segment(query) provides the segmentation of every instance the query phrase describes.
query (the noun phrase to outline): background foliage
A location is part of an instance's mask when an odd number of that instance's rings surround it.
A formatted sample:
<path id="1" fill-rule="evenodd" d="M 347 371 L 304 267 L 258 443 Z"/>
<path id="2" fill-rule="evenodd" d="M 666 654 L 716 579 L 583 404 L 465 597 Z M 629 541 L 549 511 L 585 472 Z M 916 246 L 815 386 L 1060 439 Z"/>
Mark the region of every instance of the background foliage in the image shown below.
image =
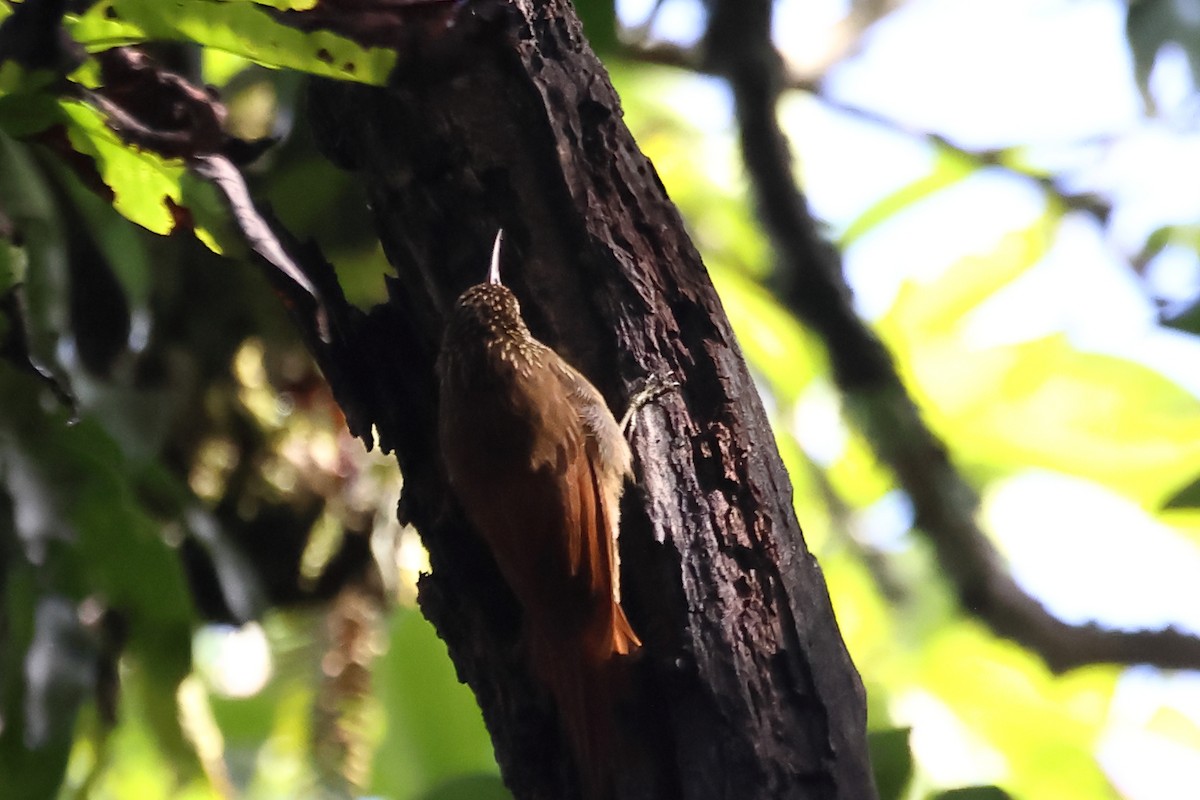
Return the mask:
<path id="1" fill-rule="evenodd" d="M 477 709 L 412 600 L 423 556 L 414 534 L 394 522 L 400 480 L 391 462 L 354 442 L 262 277 L 235 259 L 242 249 L 221 209 L 176 162 L 123 144 L 91 103 L 61 94 L 47 72 L 0 64 L 0 330 L 9 360 L 0 363 L 0 784 L 10 798 L 386 796 L 399 800 L 504 797 Z M 1143 195 L 1104 171 L 1130 141 L 1169 134 L 1179 166 L 1195 142 L 1195 66 L 1200 59 L 1194 2 L 1097 3 L 1128 33 L 1120 92 L 1140 96 L 1133 124 L 1102 137 L 983 136 L 984 145 L 847 100 L 838 75 L 895 68 L 894 38 L 976 36 L 945 2 L 834 4 L 789 0 L 778 8 L 777 46 L 794 57 L 781 118 L 797 150 L 798 176 L 843 252 L 860 308 L 887 344 L 922 411 L 984 500 L 982 520 L 1022 585 L 1067 620 L 1200 630 L 1194 570 L 1199 564 L 1200 381 L 1195 380 L 1200 208 L 1184 199 L 1145 212 Z M 845 637 L 868 686 L 874 754 L 882 797 L 1170 797 L 1200 753 L 1200 690 L 1193 674 L 1097 664 L 1054 675 L 1037 656 L 991 634 L 949 591 L 891 475 L 879 466 L 832 384 L 823 346 L 773 295 L 773 251 L 755 221 L 725 90 L 680 58 L 703 24 L 698 7 L 677 3 L 579 3 L 593 43 L 610 67 L 634 132 L 689 222 L 773 415 L 807 538 L 825 570 Z M 220 91 L 233 135 L 281 141 L 245 170 L 254 190 L 295 233 L 319 241 L 357 304 L 381 301 L 386 263 L 368 227 L 359 190 L 315 153 L 303 120 L 303 72 L 382 84 L 395 56 L 330 33 L 304 33 L 281 24 L 264 7 L 307 8 L 311 2 L 248 2 L 102 0 L 68 21 L 68 32 L 89 52 L 153 41 L 156 55 Z M 1123 335 L 1122 346 L 1098 346 L 1070 323 L 1093 314 Z M 1071 2 L 1014 4 L 1029 36 Z M 70 76 L 81 87 L 99 86 L 98 66 L 89 57 Z M 53 387 L 68 387 L 78 400 L 78 421 Z M 1070 249 L 1082 225 L 1099 247 Z"/>

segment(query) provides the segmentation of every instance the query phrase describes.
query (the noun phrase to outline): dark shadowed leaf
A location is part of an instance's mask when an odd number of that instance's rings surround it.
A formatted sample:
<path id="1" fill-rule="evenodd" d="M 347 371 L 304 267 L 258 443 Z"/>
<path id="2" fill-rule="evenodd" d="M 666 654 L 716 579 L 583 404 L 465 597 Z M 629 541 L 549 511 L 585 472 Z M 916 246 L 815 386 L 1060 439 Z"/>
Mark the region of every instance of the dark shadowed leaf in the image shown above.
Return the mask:
<path id="1" fill-rule="evenodd" d="M 583 23 L 585 34 L 594 51 L 603 57 L 615 52 L 618 46 L 617 27 L 617 17 L 613 0 L 579 0 L 575 4 L 576 11 Z"/>
<path id="2" fill-rule="evenodd" d="M 995 786 L 977 786 L 954 789 L 931 796 L 930 800 L 1013 800 L 1010 794 Z"/>
<path id="3" fill-rule="evenodd" d="M 375 666 L 376 693 L 385 711 L 387 726 L 372 768 L 371 789 L 388 797 L 405 798 L 433 790 L 457 775 L 496 772 L 492 749 L 479 710 L 468 688 L 459 683 L 444 646 L 430 625 L 416 609 L 397 609 L 391 624 L 388 650 Z"/>
<path id="4" fill-rule="evenodd" d="M 912 777 L 913 761 L 909 740 L 911 728 L 895 728 L 868 732 L 868 741 L 874 774 L 880 800 L 898 800 L 904 796 Z"/>
<path id="5" fill-rule="evenodd" d="M 1169 327 L 1188 333 L 1200 335 L 1200 303 L 1195 303 L 1178 313 L 1164 320 L 1163 324 Z"/>
<path id="6" fill-rule="evenodd" d="M 1200 508 L 1200 478 L 1197 478 L 1176 492 L 1164 503 L 1163 508 L 1168 509 Z"/>
<path id="7" fill-rule="evenodd" d="M 1181 47 L 1187 58 L 1195 83 L 1200 86 L 1200 15 L 1194 0 L 1139 0 L 1130 3 L 1126 23 L 1126 33 L 1133 56 L 1135 77 L 1145 97 L 1149 97 L 1149 80 L 1159 53 L 1166 44 L 1174 43 Z"/>

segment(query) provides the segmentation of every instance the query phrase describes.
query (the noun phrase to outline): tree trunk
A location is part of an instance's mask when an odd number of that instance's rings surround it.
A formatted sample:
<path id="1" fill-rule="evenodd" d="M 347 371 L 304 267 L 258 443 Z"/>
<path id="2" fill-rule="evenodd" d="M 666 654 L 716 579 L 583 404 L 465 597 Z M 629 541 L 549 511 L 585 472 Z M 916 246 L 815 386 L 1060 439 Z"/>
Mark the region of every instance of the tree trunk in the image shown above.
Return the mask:
<path id="1" fill-rule="evenodd" d="M 421 531 L 434 569 L 421 583 L 420 602 L 480 702 L 506 782 L 520 800 L 578 798 L 577 780 L 548 697 L 527 674 L 520 647 L 520 612 L 483 546 L 464 524 L 447 487 L 436 446 L 436 384 L 433 369 L 445 311 L 464 287 L 482 280 L 495 229 L 505 229 L 509 282 L 535 335 L 554 347 L 598 386 L 619 417 L 636 382 L 652 374 L 673 372 L 683 387 L 640 412 L 633 439 L 639 484 L 625 493 L 621 541 L 624 605 L 646 647 L 620 713 L 628 739 L 620 754 L 618 798 L 870 798 L 875 796 L 866 749 L 864 692 L 838 632 L 821 572 L 806 547 L 793 509 L 791 488 L 755 388 L 708 276 L 653 168 L 635 146 L 605 71 L 584 40 L 575 14 L 566 0 L 519 0 L 514 7 L 477 3 L 463 11 L 454 28 L 423 30 L 420 54 L 403 62 L 388 90 L 324 82 L 313 85 L 310 111 L 324 151 L 366 182 L 384 249 L 398 276 L 388 279 L 391 301 L 364 315 L 330 300 L 333 345 L 311 340 L 354 433 L 396 452 L 407 484 L 399 513 Z M 319 280 L 328 299 L 341 296 L 330 274 Z M 501 10 L 487 20 L 474 15 L 481 9 Z"/>

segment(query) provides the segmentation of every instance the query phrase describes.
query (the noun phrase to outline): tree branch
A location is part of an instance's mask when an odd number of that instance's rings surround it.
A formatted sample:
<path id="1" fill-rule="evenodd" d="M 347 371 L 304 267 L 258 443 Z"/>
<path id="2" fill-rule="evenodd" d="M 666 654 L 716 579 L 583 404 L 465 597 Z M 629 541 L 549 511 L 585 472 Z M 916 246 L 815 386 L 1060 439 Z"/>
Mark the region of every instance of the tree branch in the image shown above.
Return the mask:
<path id="1" fill-rule="evenodd" d="M 1149 664 L 1165 668 L 1200 668 L 1200 638 L 1169 628 L 1157 631 L 1124 631 L 1062 622 L 1016 584 L 1004 565 L 1002 557 L 976 522 L 978 495 L 951 463 L 944 445 L 925 424 L 905 388 L 884 345 L 854 311 L 837 252 L 819 236 L 804 196 L 794 182 L 788 142 L 776 119 L 776 103 L 783 84 L 782 65 L 769 39 L 771 0 L 711 0 L 704 69 L 725 76 L 733 90 L 740 127 L 742 153 L 757 198 L 761 218 L 778 254 L 777 290 L 784 303 L 824 340 L 847 409 L 864 431 L 879 459 L 890 467 L 915 507 L 917 528 L 932 541 L 943 571 L 955 587 L 963 606 L 1001 635 L 1034 650 L 1056 672 L 1091 663 Z"/>
<path id="2" fill-rule="evenodd" d="M 1112 212 L 1112 204 L 1094 194 L 1070 192 L 1061 187 L 1054 177 L 1020 167 L 1005 158 L 1007 149 L 973 150 L 966 148 L 935 132 L 917 129 L 875 111 L 830 96 L 821 78 L 811 78 L 787 73 L 781 63 L 778 79 L 784 88 L 809 93 L 819 98 L 827 106 L 850 117 L 898 132 L 914 139 L 924 140 L 938 150 L 955 155 L 980 168 L 990 167 L 1001 170 L 1021 179 L 1033 182 L 1045 196 L 1064 209 L 1085 214 L 1105 225 Z M 648 44 L 631 44 L 622 49 L 622 56 L 636 62 L 674 67 L 704 74 L 724 76 L 699 50 L 668 43 L 657 42 Z"/>

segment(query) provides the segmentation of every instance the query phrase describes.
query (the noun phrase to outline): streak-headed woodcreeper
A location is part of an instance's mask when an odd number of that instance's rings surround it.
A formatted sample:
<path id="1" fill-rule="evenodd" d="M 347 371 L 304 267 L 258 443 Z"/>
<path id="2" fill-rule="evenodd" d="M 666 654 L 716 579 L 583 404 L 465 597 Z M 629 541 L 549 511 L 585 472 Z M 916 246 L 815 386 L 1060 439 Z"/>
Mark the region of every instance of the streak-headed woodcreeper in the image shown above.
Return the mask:
<path id="1" fill-rule="evenodd" d="M 633 461 L 624 432 L 597 389 L 553 350 L 530 335 L 515 295 L 499 281 L 501 234 L 497 234 L 487 281 L 470 287 L 458 298 L 445 332 L 438 363 L 440 382 L 439 437 L 449 481 L 470 523 L 484 539 L 523 612 L 523 635 L 532 671 L 554 698 L 589 797 L 602 797 L 609 791 L 617 662 L 641 646 L 620 604 L 617 544 L 620 498 Z"/>

